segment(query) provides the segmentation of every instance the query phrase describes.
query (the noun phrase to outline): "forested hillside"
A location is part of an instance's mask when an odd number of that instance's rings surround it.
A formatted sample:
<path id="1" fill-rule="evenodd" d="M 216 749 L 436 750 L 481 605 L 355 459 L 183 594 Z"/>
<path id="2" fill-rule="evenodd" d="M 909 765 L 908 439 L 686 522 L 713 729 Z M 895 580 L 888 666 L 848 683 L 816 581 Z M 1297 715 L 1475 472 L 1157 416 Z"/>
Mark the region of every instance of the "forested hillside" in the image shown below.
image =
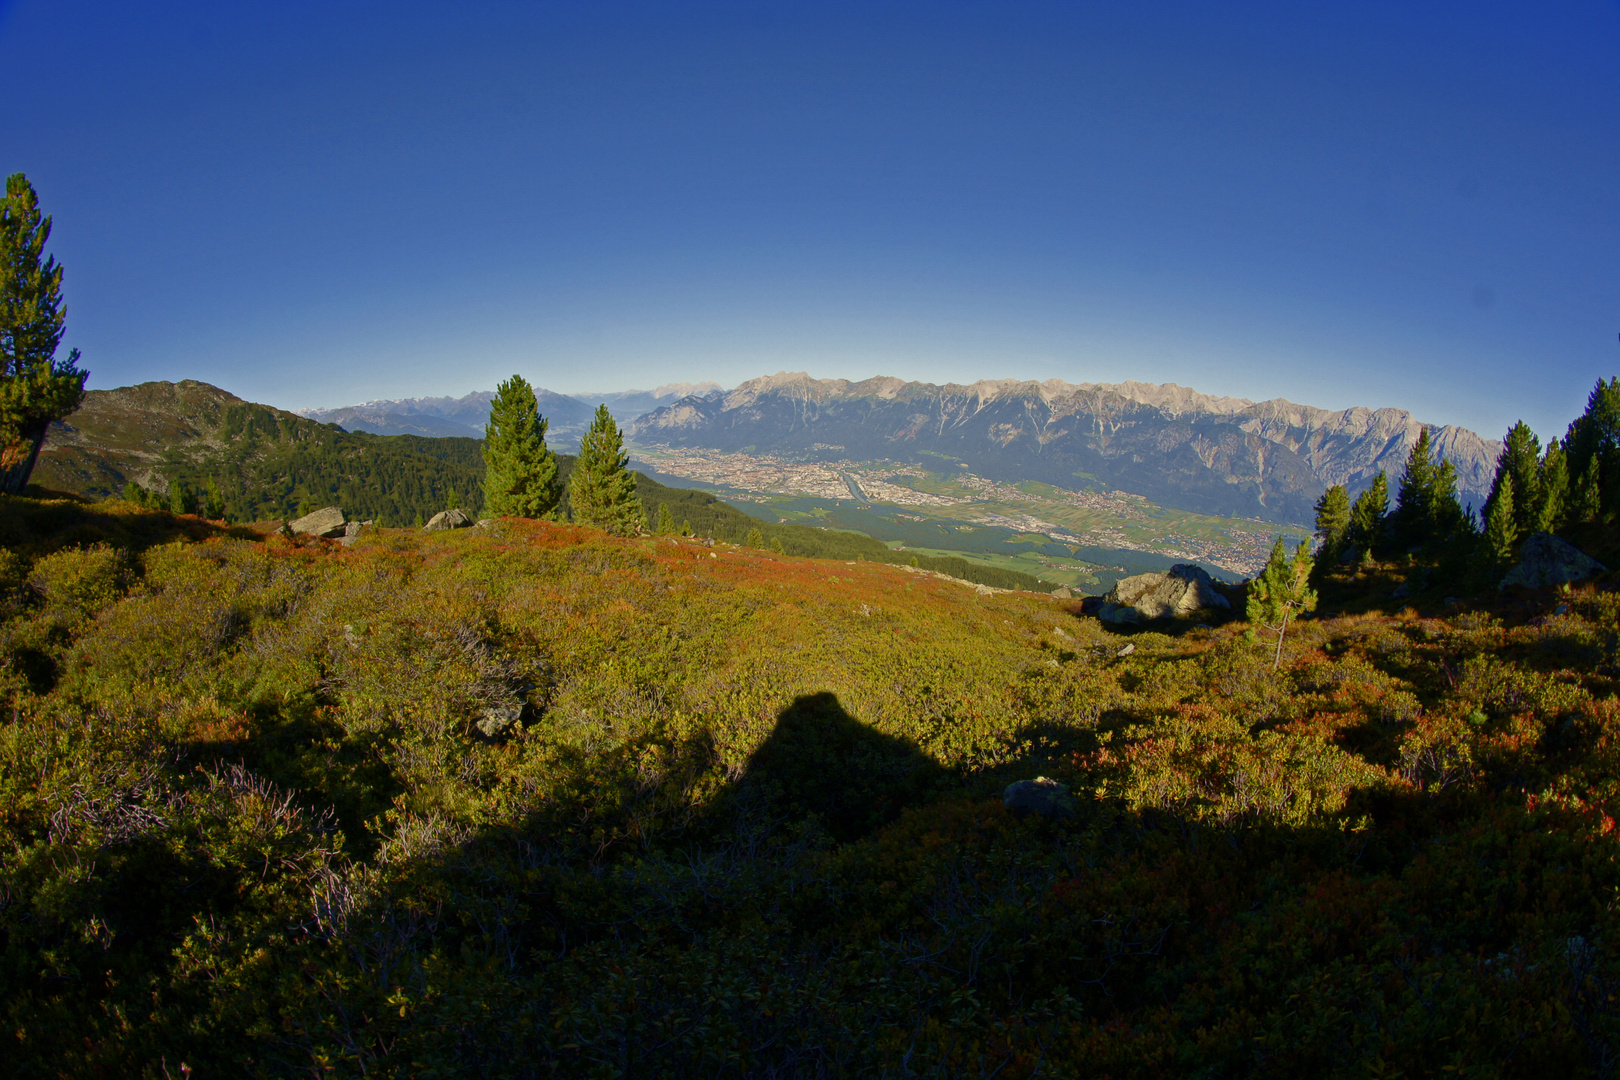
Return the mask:
<path id="1" fill-rule="evenodd" d="M 12 499 L 0 506 L 0 696 L 0 1055 L 12 1075 L 426 1076 L 1383 1075 L 1606 1076 L 1620 1053 L 1619 891 L 1620 594 L 1610 585 L 1486 594 L 1477 606 L 1378 610 L 1298 621 L 1281 654 L 1246 639 L 1243 622 L 1113 632 L 1070 605 L 1027 593 L 992 595 L 874 563 L 825 562 L 663 535 L 617 540 L 574 526 L 512 520 L 461 531 L 373 530 L 349 546 L 230 530 L 124 504 Z M 1017 818 L 1001 805 L 1002 786 L 1041 774 L 1071 786 L 1072 818 Z M 1399 576 L 1404 556 L 1363 570 Z"/>

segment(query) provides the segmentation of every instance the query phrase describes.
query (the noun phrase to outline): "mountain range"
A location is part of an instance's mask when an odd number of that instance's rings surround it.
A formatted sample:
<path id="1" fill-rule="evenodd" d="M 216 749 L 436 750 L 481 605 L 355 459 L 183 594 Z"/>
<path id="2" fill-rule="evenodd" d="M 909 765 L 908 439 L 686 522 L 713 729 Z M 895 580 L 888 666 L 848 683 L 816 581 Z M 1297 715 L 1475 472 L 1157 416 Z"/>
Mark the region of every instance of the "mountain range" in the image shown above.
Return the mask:
<path id="1" fill-rule="evenodd" d="M 1430 427 L 1437 454 L 1457 468 L 1459 498 L 1480 507 L 1488 492 L 1502 444 L 1457 426 L 1431 426 L 1396 408 L 1353 408 L 1336 412 L 1276 399 L 1258 401 L 1212 396 L 1176 384 L 985 380 L 970 385 L 908 382 L 887 376 L 858 381 L 815 379 L 804 373 L 782 373 L 749 381 L 726 393 L 690 395 L 651 411 L 630 423 L 631 441 L 641 444 L 793 456 L 797 460 L 889 460 L 915 462 L 937 472 L 969 468 L 975 474 L 999 481 L 1038 480 L 1065 488 L 1122 490 L 1145 496 L 1162 506 L 1219 515 L 1301 524 L 1313 520 L 1313 503 L 1329 485 L 1344 484 L 1355 494 L 1367 487 L 1381 469 L 1394 482 L 1425 425 Z"/>
<path id="2" fill-rule="evenodd" d="M 345 407 L 299 409 L 297 414 L 324 423 L 334 423 L 349 431 L 360 431 L 381 435 L 413 435 L 429 437 L 483 437 L 495 391 L 479 391 L 460 397 L 425 397 L 375 400 Z M 635 390 L 605 394 L 570 396 L 535 387 L 539 413 L 549 421 L 547 442 L 562 450 L 574 449 L 592 419 L 598 404 L 606 404 L 618 423 L 624 426 L 639 416 L 678 399 L 720 391 L 719 383 L 672 383 L 650 391 Z"/>

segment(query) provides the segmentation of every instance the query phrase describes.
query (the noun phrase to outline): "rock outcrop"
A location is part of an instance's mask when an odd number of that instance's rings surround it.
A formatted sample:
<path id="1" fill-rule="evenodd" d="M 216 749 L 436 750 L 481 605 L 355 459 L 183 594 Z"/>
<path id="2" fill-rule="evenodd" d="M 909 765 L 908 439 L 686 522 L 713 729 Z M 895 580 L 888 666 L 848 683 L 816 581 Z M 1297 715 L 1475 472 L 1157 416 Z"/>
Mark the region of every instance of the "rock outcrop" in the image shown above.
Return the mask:
<path id="1" fill-rule="evenodd" d="M 1568 543 L 1546 532 L 1538 532 L 1531 535 L 1521 546 L 1520 560 L 1502 580 L 1499 587 L 1519 586 L 1531 588 L 1540 588 L 1578 581 L 1605 571 L 1606 567 Z"/>
<path id="2" fill-rule="evenodd" d="M 342 510 L 335 506 L 329 506 L 306 515 L 288 523 L 289 530 L 294 533 L 329 538 L 341 537 L 345 535 L 346 523 Z"/>
<path id="3" fill-rule="evenodd" d="M 1067 786 L 1058 781 L 1043 777 L 1037 777 L 1031 780 L 1018 781 L 1008 785 L 1004 792 L 1003 800 L 1005 808 L 1020 817 L 1032 814 L 1052 820 L 1076 817 L 1076 809 L 1073 798 Z"/>
<path id="4" fill-rule="evenodd" d="M 472 527 L 475 523 L 473 518 L 462 509 L 449 509 L 434 515 L 424 526 L 424 531 L 438 531 Z"/>
<path id="5" fill-rule="evenodd" d="M 1137 623 L 1156 619 L 1189 615 L 1201 609 L 1230 609 L 1230 602 L 1217 589 L 1206 571 L 1194 564 L 1176 564 L 1168 572 L 1140 574 L 1121 579 L 1107 595 L 1095 614 L 1100 620 L 1122 624 Z"/>

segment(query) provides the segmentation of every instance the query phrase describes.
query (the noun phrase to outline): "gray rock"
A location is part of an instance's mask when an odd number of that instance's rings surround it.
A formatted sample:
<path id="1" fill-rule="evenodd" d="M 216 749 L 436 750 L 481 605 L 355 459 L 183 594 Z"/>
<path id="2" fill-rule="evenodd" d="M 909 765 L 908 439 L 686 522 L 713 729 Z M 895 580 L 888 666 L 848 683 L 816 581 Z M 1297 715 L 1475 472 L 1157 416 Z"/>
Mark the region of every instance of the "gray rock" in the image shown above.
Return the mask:
<path id="1" fill-rule="evenodd" d="M 1051 591 L 1050 595 L 1056 599 L 1069 599 L 1073 598 L 1073 591 L 1067 587 L 1060 587 Z"/>
<path id="2" fill-rule="evenodd" d="M 504 734 L 518 722 L 522 714 L 522 705 L 507 705 L 486 708 L 476 722 L 477 729 L 486 737 L 494 738 Z"/>
<path id="3" fill-rule="evenodd" d="M 1568 543 L 1546 532 L 1538 532 L 1531 535 L 1521 547 L 1519 563 L 1512 568 L 1502 580 L 1500 588 L 1515 586 L 1539 588 L 1578 581 L 1605 571 L 1606 567 Z"/>
<path id="4" fill-rule="evenodd" d="M 1121 579 L 1107 595 L 1097 614 L 1098 619 L 1119 624 L 1133 624 L 1153 619 L 1188 615 L 1200 609 L 1230 609 L 1230 602 L 1215 587 L 1213 581 L 1205 571 L 1193 564 L 1177 564 L 1166 573 L 1146 573 Z"/>
<path id="5" fill-rule="evenodd" d="M 292 533 L 332 538 L 344 535 L 346 524 L 342 510 L 335 506 L 329 506 L 289 522 L 287 527 Z"/>
<path id="6" fill-rule="evenodd" d="M 424 531 L 439 531 L 471 527 L 475 521 L 467 513 L 460 509 L 449 509 L 436 514 L 424 525 Z"/>
<path id="7" fill-rule="evenodd" d="M 1076 807 L 1072 796 L 1066 785 L 1046 777 L 1037 777 L 1031 780 L 1016 781 L 1006 787 L 1003 798 L 1004 807 L 1019 817 L 1034 814 L 1052 820 L 1076 817 Z"/>
<path id="8" fill-rule="evenodd" d="M 1553 614 L 1561 616 L 1569 614 L 1571 611 L 1570 605 L 1566 603 L 1559 603 L 1554 609 Z"/>
<path id="9" fill-rule="evenodd" d="M 343 534 L 338 539 L 340 544 L 347 546 L 352 545 L 355 539 L 368 527 L 369 523 L 365 522 L 349 521 L 345 525 Z"/>
<path id="10" fill-rule="evenodd" d="M 1130 655 L 1134 653 L 1135 649 L 1134 643 L 1128 643 L 1115 652 L 1115 656 L 1122 658 Z"/>

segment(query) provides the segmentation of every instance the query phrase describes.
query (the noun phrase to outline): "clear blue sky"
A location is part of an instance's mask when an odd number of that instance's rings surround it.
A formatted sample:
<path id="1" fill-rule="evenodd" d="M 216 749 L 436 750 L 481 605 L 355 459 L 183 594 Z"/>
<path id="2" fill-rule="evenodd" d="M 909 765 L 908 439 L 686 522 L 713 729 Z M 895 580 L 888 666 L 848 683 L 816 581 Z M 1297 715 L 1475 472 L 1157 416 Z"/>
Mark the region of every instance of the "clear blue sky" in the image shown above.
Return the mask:
<path id="1" fill-rule="evenodd" d="M 585 392 L 804 369 L 819 376 L 1174 381 L 1212 392 L 1340 406 L 1390 404 L 1497 436 L 1517 417 L 1559 435 L 1596 379 L 1620 372 L 1620 5 L 1613 0 L 1509 4 L 773 3 L 409 3 L 141 4 L 0 0 L 0 64 L 8 89 L 0 121 L 0 171 L 26 171 L 57 221 L 52 248 L 67 268 L 68 343 L 82 348 L 93 388 L 191 376 L 287 408 L 489 388 L 513 370 L 554 391 Z"/>

